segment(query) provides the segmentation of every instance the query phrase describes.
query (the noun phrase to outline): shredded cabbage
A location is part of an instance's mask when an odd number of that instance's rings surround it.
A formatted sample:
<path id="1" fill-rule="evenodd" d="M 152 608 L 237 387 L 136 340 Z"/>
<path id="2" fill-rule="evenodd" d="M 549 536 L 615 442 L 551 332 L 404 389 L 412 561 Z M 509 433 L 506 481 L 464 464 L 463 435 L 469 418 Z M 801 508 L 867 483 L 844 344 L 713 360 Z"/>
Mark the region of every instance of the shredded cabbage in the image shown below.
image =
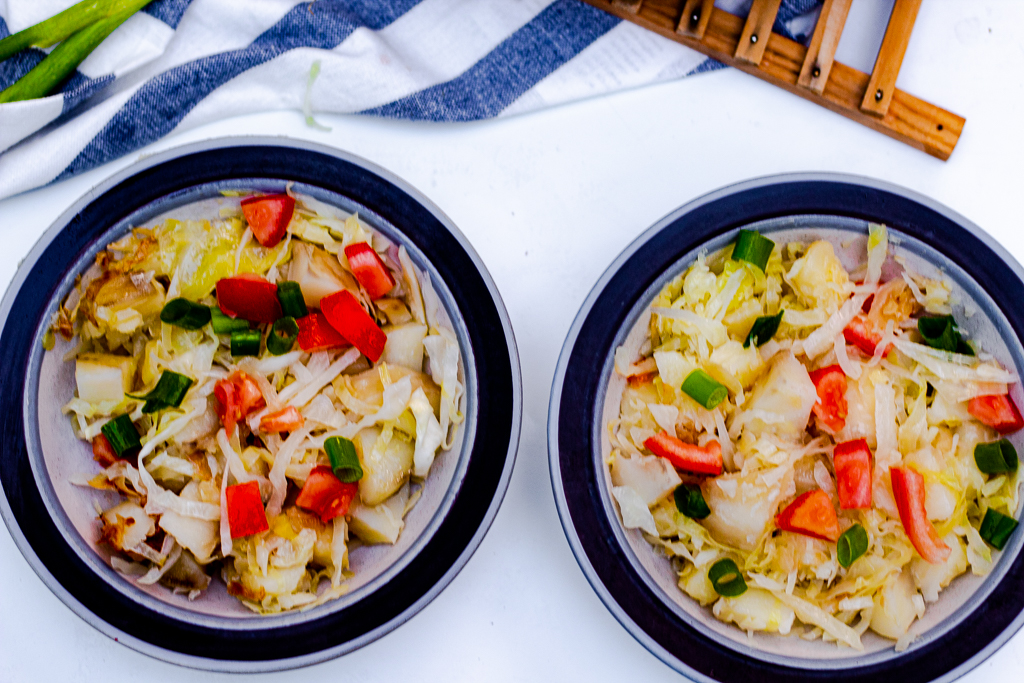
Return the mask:
<path id="1" fill-rule="evenodd" d="M 955 578 L 968 570 L 985 576 L 998 559 L 978 531 L 987 508 L 1017 516 L 1024 468 L 1010 475 L 984 475 L 975 465 L 974 446 L 999 438 L 971 414 L 967 402 L 978 396 L 1006 393 L 1017 377 L 979 347 L 976 357 L 936 350 L 922 343 L 916 327 L 919 315 L 950 313 L 951 285 L 913 273 L 895 253 L 886 226 L 871 225 L 862 262 L 845 266 L 829 242 L 778 244 L 763 271 L 730 258 L 730 249 L 704 254 L 656 295 L 641 322 L 649 334 L 615 351 L 615 372 L 626 378 L 617 417 L 609 423 L 611 492 L 625 528 L 643 530 L 645 539 L 671 559 L 681 589 L 720 619 L 748 631 L 789 632 L 795 623 L 807 627 L 800 636 L 862 650 L 861 636 L 869 629 L 905 648 L 913 638 L 909 629 Z M 820 489 L 832 503 L 841 531 L 860 523 L 869 538 L 866 552 L 846 568 L 840 565 L 836 543 L 778 527 L 777 515 L 801 494 Z M 952 552 L 945 562 L 933 565 L 921 559 L 904 529 L 891 484 L 890 467 L 902 465 L 923 474 L 925 513 Z M 835 444 L 864 438 L 871 452 L 871 508 L 841 509 L 833 459 Z M 661 431 L 698 447 L 716 441 L 722 449 L 722 473 L 709 476 L 677 468 L 645 447 L 646 440 Z M 825 425 L 820 411 L 833 400 L 813 384 L 811 372 L 834 364 L 847 376 L 838 429 Z M 693 370 L 701 369 L 726 388 L 728 397 L 710 412 L 680 389 Z M 723 556 L 735 560 L 749 588 L 739 597 L 720 597 L 708 577 L 709 568 Z M 681 483 L 698 484 L 711 514 L 696 521 L 678 510 L 672 494 Z M 758 348 L 742 346 L 756 318 L 785 312 L 774 336 Z M 874 346 L 861 348 L 870 332 Z M 858 329 L 847 331 L 856 316 Z"/>
<path id="2" fill-rule="evenodd" d="M 123 501 L 98 513 L 105 527 L 101 535 L 114 549 L 112 566 L 143 585 L 160 584 L 196 599 L 217 573 L 243 605 L 261 614 L 313 607 L 348 591 L 350 532 L 361 544 L 397 542 L 405 516 L 427 485 L 437 453 L 454 445 L 463 417 L 460 344 L 430 275 L 418 269 L 405 249 L 364 223 L 359 217 L 292 191 L 296 207 L 283 239 L 269 248 L 259 244 L 239 202 L 247 193 L 225 192 L 224 206 L 209 220 L 170 219 L 135 229 L 104 249 L 53 318 L 51 333 L 64 335 L 72 347 L 63 360 L 76 363 L 77 393 L 63 406 L 77 437 L 93 443 L 113 419 L 127 415 L 139 433 L 138 468 L 98 447 L 106 467 L 98 474 L 73 476 L 72 483 L 117 493 Z M 403 362 L 391 364 L 387 352 L 373 364 L 356 348 L 347 346 L 310 352 L 297 347 L 280 355 L 232 356 L 229 335 L 215 333 L 211 323 L 192 330 L 160 321 L 165 302 L 180 297 L 202 306 L 219 306 L 214 290 L 221 279 L 241 274 L 258 276 L 272 283 L 298 282 L 308 308 L 316 310 L 322 297 L 346 288 L 387 335 L 415 319 L 427 338 L 395 337 Z M 324 445 L 331 436 L 353 439 L 364 473 L 354 501 L 338 517 L 332 502 L 299 495 L 315 468 L 330 464 Z M 397 286 L 372 302 L 345 256 L 345 247 L 364 242 L 377 252 Z M 227 508 L 229 486 L 256 483 L 269 529 L 232 538 L 233 511 Z M 192 381 L 178 405 L 144 413 L 145 399 L 166 371 L 182 375 Z M 222 426 L 234 400 L 244 413 L 231 433 Z M 393 478 L 378 505 L 379 481 Z M 151 542 L 157 532 L 165 539 L 159 552 Z"/>

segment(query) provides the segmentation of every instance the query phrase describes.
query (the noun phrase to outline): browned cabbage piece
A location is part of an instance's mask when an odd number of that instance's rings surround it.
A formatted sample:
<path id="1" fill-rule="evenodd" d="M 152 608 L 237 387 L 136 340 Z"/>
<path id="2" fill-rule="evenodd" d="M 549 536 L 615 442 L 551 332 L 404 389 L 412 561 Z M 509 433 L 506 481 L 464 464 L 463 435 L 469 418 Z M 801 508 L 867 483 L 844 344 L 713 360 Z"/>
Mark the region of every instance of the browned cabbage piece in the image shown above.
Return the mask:
<path id="1" fill-rule="evenodd" d="M 359 291 L 359 284 L 350 273 L 346 271 L 337 258 L 325 250 L 299 241 L 292 248 L 292 260 L 288 273 L 289 279 L 296 282 L 300 285 L 306 305 L 310 307 L 319 307 L 321 299 L 342 289 L 347 289 L 358 295 Z"/>

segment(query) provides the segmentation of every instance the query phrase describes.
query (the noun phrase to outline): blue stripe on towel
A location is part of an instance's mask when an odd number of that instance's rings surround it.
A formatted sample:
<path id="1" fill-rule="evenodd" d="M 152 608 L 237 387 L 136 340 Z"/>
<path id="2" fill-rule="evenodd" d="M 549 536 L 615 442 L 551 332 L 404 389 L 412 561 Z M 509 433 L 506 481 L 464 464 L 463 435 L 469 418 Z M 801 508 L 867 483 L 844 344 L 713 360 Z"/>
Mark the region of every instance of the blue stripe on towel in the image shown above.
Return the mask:
<path id="1" fill-rule="evenodd" d="M 332 49 L 361 25 L 376 30 L 389 24 L 422 0 L 319 0 L 295 6 L 280 20 L 245 48 L 213 55 L 180 65 L 153 78 L 137 91 L 54 181 L 59 181 L 124 155 L 159 139 L 172 131 L 193 107 L 218 87 L 248 70 L 266 62 L 289 50 L 302 47 Z"/>
<path id="2" fill-rule="evenodd" d="M 144 7 L 142 11 L 164 22 L 173 29 L 177 28 L 183 14 L 190 4 L 192 0 L 157 0 Z"/>
<path id="3" fill-rule="evenodd" d="M 531 87 L 561 66 L 619 23 L 619 19 L 593 7 L 574 0 L 557 0 L 532 20 L 504 41 L 484 58 L 455 79 L 430 87 L 406 98 L 360 113 L 404 119 L 442 121 L 463 121 L 483 119 L 497 115 Z"/>

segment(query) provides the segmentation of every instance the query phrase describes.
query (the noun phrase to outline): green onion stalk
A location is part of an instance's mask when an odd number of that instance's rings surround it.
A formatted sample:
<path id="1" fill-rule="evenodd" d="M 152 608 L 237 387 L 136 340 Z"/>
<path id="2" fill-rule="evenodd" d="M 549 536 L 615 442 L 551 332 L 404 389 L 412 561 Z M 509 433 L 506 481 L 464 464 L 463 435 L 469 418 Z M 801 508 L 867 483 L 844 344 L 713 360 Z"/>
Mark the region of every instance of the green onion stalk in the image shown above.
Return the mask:
<path id="1" fill-rule="evenodd" d="M 0 40 L 0 60 L 5 59 L 28 47 L 43 48 L 58 44 L 40 63 L 14 83 L 0 93 L 0 103 L 22 101 L 46 96 L 58 87 L 98 45 L 131 16 L 148 4 L 152 0 L 88 0 L 79 3 L 47 20 Z"/>

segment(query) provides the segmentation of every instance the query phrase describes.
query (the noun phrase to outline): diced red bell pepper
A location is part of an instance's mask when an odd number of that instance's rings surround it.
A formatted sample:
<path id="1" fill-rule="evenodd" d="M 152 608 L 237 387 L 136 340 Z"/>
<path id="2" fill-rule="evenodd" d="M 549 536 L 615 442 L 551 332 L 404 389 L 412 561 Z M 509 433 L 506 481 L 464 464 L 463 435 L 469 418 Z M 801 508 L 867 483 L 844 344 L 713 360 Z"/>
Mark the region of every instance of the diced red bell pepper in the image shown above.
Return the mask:
<path id="1" fill-rule="evenodd" d="M 345 248 L 345 253 L 354 276 L 373 301 L 382 297 L 394 288 L 395 281 L 389 270 L 372 247 L 365 242 L 351 244 Z"/>
<path id="2" fill-rule="evenodd" d="M 226 431 L 230 434 L 234 429 L 236 424 L 250 414 L 264 407 L 266 403 L 257 383 L 245 373 L 239 370 L 226 379 L 217 382 L 214 389 L 214 394 L 218 402 L 218 415 Z"/>
<path id="3" fill-rule="evenodd" d="M 249 197 L 241 201 L 242 212 L 256 240 L 263 246 L 268 248 L 276 246 L 284 236 L 286 232 L 294 211 L 295 199 L 285 194 Z"/>
<path id="4" fill-rule="evenodd" d="M 252 535 L 269 529 L 269 525 L 257 481 L 251 481 L 246 483 L 229 486 L 225 488 L 226 503 L 231 539 Z"/>
<path id="5" fill-rule="evenodd" d="M 968 404 L 968 412 L 984 424 L 996 430 L 1002 434 L 1013 432 L 1024 428 L 1024 419 L 1013 401 L 1008 394 L 979 396 L 971 399 Z"/>
<path id="6" fill-rule="evenodd" d="M 864 509 L 872 507 L 872 485 L 871 452 L 864 438 L 836 444 L 833 454 L 833 461 L 837 484 L 837 492 L 841 509 Z"/>
<path id="7" fill-rule="evenodd" d="M 336 330 L 329 324 L 325 316 L 317 311 L 311 311 L 308 315 L 297 319 L 299 331 L 297 337 L 300 348 L 304 351 L 312 352 L 349 345 L 348 341 Z"/>
<path id="8" fill-rule="evenodd" d="M 645 447 L 657 456 L 665 458 L 675 467 L 682 470 L 695 473 L 717 475 L 721 473 L 723 468 L 723 463 L 721 447 L 717 441 L 711 441 L 704 447 L 687 443 L 669 434 L 666 430 L 644 441 Z"/>
<path id="9" fill-rule="evenodd" d="M 834 432 L 840 432 L 845 427 L 845 419 L 848 414 L 848 405 L 845 395 L 847 387 L 847 377 L 839 365 L 835 364 L 810 372 L 810 378 L 815 386 L 818 398 L 812 409 L 815 415 L 830 429 Z"/>
<path id="10" fill-rule="evenodd" d="M 272 323 L 282 316 L 282 310 L 277 295 L 277 286 L 256 274 L 243 274 L 221 279 L 216 284 L 217 303 L 222 312 L 229 316 L 259 323 Z"/>
<path id="11" fill-rule="evenodd" d="M 376 363 L 382 354 L 388 337 L 377 325 L 373 318 L 365 311 L 351 292 L 345 289 L 322 298 L 320 307 L 330 325 L 372 362 Z"/>
<path id="12" fill-rule="evenodd" d="M 944 543 L 927 517 L 925 506 L 925 487 L 923 475 L 909 467 L 895 467 L 890 467 L 892 488 L 901 521 L 909 539 L 922 558 L 933 564 L 939 564 L 946 561 L 952 550 Z"/>
<path id="13" fill-rule="evenodd" d="M 846 342 L 857 347 L 866 354 L 870 356 L 874 354 L 877 345 L 882 339 L 882 333 L 876 329 L 874 325 L 863 315 L 858 314 L 854 318 L 847 326 L 843 332 Z"/>
<path id="14" fill-rule="evenodd" d="M 358 483 L 345 483 L 340 481 L 328 466 L 317 466 L 312 469 L 295 502 L 298 507 L 308 510 L 318 515 L 322 522 L 327 522 L 336 517 L 347 514 L 351 503 L 358 493 Z"/>
<path id="15" fill-rule="evenodd" d="M 261 419 L 259 427 L 262 432 L 269 433 L 292 432 L 302 427 L 304 421 L 303 417 L 294 406 L 287 406 L 286 408 L 264 416 Z"/>
<path id="16" fill-rule="evenodd" d="M 841 533 L 837 514 L 828 495 L 822 489 L 815 489 L 799 496 L 782 511 L 776 518 L 776 526 L 780 529 L 797 533 L 833 542 L 837 541 Z"/>
<path id="17" fill-rule="evenodd" d="M 119 459 L 117 455 L 106 436 L 102 434 L 98 434 L 92 441 L 92 447 L 94 460 L 100 464 L 104 469 L 116 463 Z"/>

